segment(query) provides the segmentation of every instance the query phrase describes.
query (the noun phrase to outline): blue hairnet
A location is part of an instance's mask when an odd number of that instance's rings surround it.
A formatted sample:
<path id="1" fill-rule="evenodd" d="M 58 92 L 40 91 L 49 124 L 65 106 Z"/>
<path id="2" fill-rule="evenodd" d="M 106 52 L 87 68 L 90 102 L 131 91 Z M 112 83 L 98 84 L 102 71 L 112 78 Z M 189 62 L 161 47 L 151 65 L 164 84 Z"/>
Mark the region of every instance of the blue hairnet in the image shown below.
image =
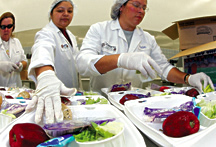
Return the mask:
<path id="1" fill-rule="evenodd" d="M 116 0 L 113 5 L 111 9 L 111 18 L 114 20 L 116 20 L 118 17 L 120 13 L 120 9 L 122 5 L 128 1 L 129 0 Z"/>
<path id="2" fill-rule="evenodd" d="M 49 16 L 49 20 L 50 18 L 50 14 L 54 8 L 57 4 L 63 1 L 66 1 L 71 3 L 73 7 L 73 14 L 75 14 L 76 10 L 77 9 L 75 5 L 72 1 L 73 0 L 54 0 L 51 6 L 50 10 L 48 14 Z"/>

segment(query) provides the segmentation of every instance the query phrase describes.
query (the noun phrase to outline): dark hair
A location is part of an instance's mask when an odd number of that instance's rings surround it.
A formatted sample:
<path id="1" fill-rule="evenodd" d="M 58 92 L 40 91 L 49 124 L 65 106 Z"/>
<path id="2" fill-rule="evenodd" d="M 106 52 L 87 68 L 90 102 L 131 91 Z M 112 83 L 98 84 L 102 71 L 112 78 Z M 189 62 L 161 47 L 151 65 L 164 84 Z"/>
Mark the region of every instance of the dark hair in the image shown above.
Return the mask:
<path id="1" fill-rule="evenodd" d="M 53 10 L 63 1 L 61 1 L 57 3 L 52 9 L 50 13 L 51 16 L 53 12 Z"/>
<path id="2" fill-rule="evenodd" d="M 15 19 L 14 15 L 10 12 L 6 12 L 2 14 L 0 18 L 0 26 L 2 22 L 5 18 L 11 18 L 13 21 L 13 26 L 12 33 L 14 31 L 15 27 Z"/>

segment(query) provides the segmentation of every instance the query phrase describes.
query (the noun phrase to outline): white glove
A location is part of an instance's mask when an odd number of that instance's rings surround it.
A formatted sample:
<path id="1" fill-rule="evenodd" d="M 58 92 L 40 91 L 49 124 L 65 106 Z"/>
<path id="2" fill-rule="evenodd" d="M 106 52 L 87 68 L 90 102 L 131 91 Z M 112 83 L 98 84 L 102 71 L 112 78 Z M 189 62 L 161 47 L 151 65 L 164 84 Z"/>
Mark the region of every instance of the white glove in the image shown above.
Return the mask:
<path id="1" fill-rule="evenodd" d="M 13 71 L 17 72 L 21 72 L 23 68 L 23 64 L 20 62 L 19 61 L 16 65 L 19 67 Z"/>
<path id="2" fill-rule="evenodd" d="M 15 63 L 8 61 L 1 61 L 0 64 L 0 69 L 1 71 L 10 73 L 16 69 L 18 69 L 18 67 Z"/>
<path id="3" fill-rule="evenodd" d="M 210 85 L 214 90 L 214 86 L 209 76 L 208 77 L 205 73 L 201 72 L 199 73 L 195 73 L 197 74 L 191 75 L 189 76 L 188 81 L 189 85 L 196 87 L 199 91 L 203 92 L 202 87 L 202 83 L 204 80 L 204 89 L 209 83 Z"/>
<path id="4" fill-rule="evenodd" d="M 49 70 L 42 72 L 37 78 L 38 84 L 36 89 L 36 93 L 33 97 L 31 101 L 29 103 L 26 108 L 26 112 L 28 112 L 32 111 L 35 106 L 37 105 L 35 117 L 35 122 L 39 124 L 42 120 L 43 114 L 45 110 L 46 123 L 51 124 L 49 123 L 54 123 L 55 118 L 57 122 L 59 122 L 63 121 L 63 113 L 61 109 L 61 101 L 60 94 L 64 94 L 69 96 L 71 95 L 75 95 L 75 94 L 77 90 L 74 88 L 67 88 L 56 76 L 53 70 Z"/>
<path id="5" fill-rule="evenodd" d="M 162 72 L 159 66 L 150 56 L 143 52 L 135 52 L 133 53 L 123 53 L 119 55 L 117 66 L 120 67 L 125 68 L 131 70 L 138 70 L 142 73 L 143 77 L 144 75 L 147 79 L 149 75 L 152 79 L 156 78 L 156 74 L 155 71 L 160 75 L 162 75 Z"/>

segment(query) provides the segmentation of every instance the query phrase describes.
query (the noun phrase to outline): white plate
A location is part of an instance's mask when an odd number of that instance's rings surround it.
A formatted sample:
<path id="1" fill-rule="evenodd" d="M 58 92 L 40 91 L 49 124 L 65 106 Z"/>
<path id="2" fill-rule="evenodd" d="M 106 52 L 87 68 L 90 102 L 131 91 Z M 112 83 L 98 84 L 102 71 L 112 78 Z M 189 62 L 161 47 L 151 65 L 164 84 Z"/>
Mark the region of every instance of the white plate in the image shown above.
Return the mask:
<path id="1" fill-rule="evenodd" d="M 192 98 L 188 96 L 176 94 L 177 95 L 170 95 L 154 97 L 149 98 L 145 98 L 137 100 L 129 101 L 125 103 L 125 107 L 124 111 L 125 113 L 132 122 L 144 133 L 150 138 L 157 144 L 160 146 L 183 146 L 183 144 L 186 144 L 186 146 L 193 146 L 193 143 L 194 144 L 198 145 L 198 143 L 197 143 L 200 139 L 203 140 L 206 134 L 213 133 L 212 129 L 216 131 L 216 124 L 211 126 L 207 128 L 200 126 L 200 130 L 196 133 L 188 136 L 177 138 L 175 138 L 169 137 L 163 134 L 164 133 L 158 130 L 163 128 L 162 127 L 162 123 L 156 123 L 144 122 L 143 118 L 144 116 L 144 107 L 159 108 L 172 108 L 172 107 L 181 105 L 181 104 L 191 100 Z M 146 102 L 140 103 L 138 102 L 141 101 L 146 99 Z M 203 145 L 201 141 L 199 145 L 201 145 Z M 213 139 L 212 138 L 213 142 L 216 142 L 216 141 Z M 211 140 L 209 137 L 208 140 Z"/>
<path id="2" fill-rule="evenodd" d="M 119 102 L 122 97 L 127 94 L 132 94 L 130 93 L 134 94 L 132 93 L 137 94 L 141 94 L 146 95 L 149 91 L 151 95 L 152 96 L 157 93 L 162 93 L 157 91 L 151 90 L 152 91 L 147 90 L 143 90 L 141 91 L 129 91 L 113 92 L 109 92 L 108 94 L 108 98 L 111 103 L 119 109 L 122 110 L 124 110 L 124 105 L 123 105 L 120 103 Z"/>
<path id="3" fill-rule="evenodd" d="M 108 118 L 106 117 L 113 117 L 118 118 L 118 121 L 123 122 L 125 127 L 124 134 L 126 147 L 144 147 L 146 146 L 143 138 L 140 133 L 128 118 L 121 112 L 113 106 L 111 105 L 87 105 L 89 106 L 83 105 L 85 106 L 72 106 L 70 107 L 75 118 L 97 117 L 101 118 L 102 117 Z M 23 115 L 17 119 L 9 125 L 1 132 L 0 133 L 0 138 L 1 146 L 8 147 L 9 147 L 9 141 L 8 134 L 11 129 L 13 126 L 14 125 L 18 123 L 26 123 L 26 122 L 30 123 L 34 123 L 34 119 L 35 113 L 34 111 Z M 78 145 L 75 141 L 71 143 L 73 147 L 78 147 Z"/>

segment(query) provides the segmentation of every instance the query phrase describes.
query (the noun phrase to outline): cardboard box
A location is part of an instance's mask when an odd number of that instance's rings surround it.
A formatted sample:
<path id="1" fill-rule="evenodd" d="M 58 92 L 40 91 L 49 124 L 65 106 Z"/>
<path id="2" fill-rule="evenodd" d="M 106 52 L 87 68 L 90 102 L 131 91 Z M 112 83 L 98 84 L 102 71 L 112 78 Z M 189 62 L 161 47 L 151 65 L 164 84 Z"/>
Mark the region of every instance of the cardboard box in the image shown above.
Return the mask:
<path id="1" fill-rule="evenodd" d="M 183 57 L 183 66 L 184 72 L 192 74 L 203 72 L 209 76 L 214 84 L 215 86 L 216 84 L 216 41 L 214 41 L 209 43 L 208 43 L 198 46 L 182 51 L 177 54 L 171 58 L 170 59 L 178 58 L 179 57 Z"/>
<path id="2" fill-rule="evenodd" d="M 208 17 L 203 17 L 188 19 L 174 22 L 175 24 L 162 31 L 165 34 L 174 40 L 178 38 L 179 38 L 180 51 L 181 50 L 183 50 L 198 46 L 209 42 L 216 41 L 216 16 L 206 16 Z"/>

